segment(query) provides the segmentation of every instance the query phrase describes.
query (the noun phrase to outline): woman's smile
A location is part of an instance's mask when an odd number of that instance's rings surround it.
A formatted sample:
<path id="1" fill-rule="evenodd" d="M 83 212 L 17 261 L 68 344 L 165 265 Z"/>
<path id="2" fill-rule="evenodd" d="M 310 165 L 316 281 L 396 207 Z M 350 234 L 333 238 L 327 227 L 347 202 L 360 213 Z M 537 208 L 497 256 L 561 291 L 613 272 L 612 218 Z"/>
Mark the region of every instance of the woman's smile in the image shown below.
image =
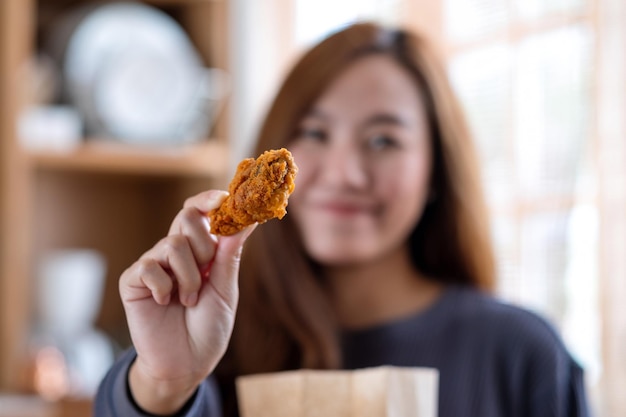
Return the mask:
<path id="1" fill-rule="evenodd" d="M 324 200 L 320 200 L 312 203 L 311 208 L 318 212 L 326 215 L 344 218 L 363 216 L 373 216 L 378 211 L 375 204 L 370 203 L 349 201 L 338 199 L 328 199 Z"/>

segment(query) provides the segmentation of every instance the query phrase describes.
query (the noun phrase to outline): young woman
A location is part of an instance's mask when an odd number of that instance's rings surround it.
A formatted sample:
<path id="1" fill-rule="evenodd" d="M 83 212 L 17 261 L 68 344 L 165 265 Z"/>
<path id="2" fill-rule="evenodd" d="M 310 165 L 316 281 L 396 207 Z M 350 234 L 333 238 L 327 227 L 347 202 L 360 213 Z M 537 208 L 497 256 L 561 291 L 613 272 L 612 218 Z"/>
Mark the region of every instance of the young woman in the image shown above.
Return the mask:
<path id="1" fill-rule="evenodd" d="M 499 302 L 489 295 L 494 283 L 494 263 L 477 162 L 469 133 L 442 66 L 423 38 L 410 33 L 369 24 L 357 24 L 335 33 L 308 52 L 292 70 L 276 97 L 260 133 L 256 152 L 286 146 L 293 154 L 300 169 L 285 219 L 261 225 L 250 237 L 241 257 L 241 249 L 252 228 L 230 237 L 210 236 L 205 213 L 218 205 L 224 193 L 212 190 L 190 198 L 173 222 L 169 235 L 145 254 L 120 277 L 120 290 L 135 348 L 119 360 L 102 383 L 95 406 L 96 416 L 173 415 L 196 416 L 236 416 L 233 380 L 238 375 L 302 368 L 347 369 L 384 365 L 433 367 L 440 371 L 439 416 L 587 416 L 582 369 L 572 360 L 559 337 L 544 320 L 525 310 Z M 200 273 L 210 264 L 209 280 L 204 284 Z"/>

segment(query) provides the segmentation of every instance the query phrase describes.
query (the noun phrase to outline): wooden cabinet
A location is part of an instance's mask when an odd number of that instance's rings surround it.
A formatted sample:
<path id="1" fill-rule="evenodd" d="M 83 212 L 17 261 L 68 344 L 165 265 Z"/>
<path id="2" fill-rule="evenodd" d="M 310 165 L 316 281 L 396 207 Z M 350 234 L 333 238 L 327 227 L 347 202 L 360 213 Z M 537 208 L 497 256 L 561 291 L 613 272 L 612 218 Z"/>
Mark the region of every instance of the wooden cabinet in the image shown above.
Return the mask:
<path id="1" fill-rule="evenodd" d="M 1 0 L 0 5 L 0 276 L 0 390 L 12 391 L 19 390 L 33 315 L 34 268 L 39 256 L 48 249 L 75 247 L 95 248 L 105 254 L 108 270 L 103 305 L 97 324 L 121 346 L 127 346 L 129 341 L 125 320 L 117 289 L 118 276 L 135 259 L 165 234 L 172 218 L 187 196 L 211 187 L 224 187 L 228 166 L 228 108 L 224 105 L 210 139 L 180 148 L 154 149 L 134 147 L 113 141 L 86 141 L 72 152 L 27 151 L 18 143 L 16 124 L 23 100 L 23 75 L 27 60 L 36 53 L 38 23 L 46 16 L 91 2 L 87 0 Z M 229 70 L 228 0 L 150 0 L 145 2 L 167 12 L 184 27 L 207 66 Z"/>

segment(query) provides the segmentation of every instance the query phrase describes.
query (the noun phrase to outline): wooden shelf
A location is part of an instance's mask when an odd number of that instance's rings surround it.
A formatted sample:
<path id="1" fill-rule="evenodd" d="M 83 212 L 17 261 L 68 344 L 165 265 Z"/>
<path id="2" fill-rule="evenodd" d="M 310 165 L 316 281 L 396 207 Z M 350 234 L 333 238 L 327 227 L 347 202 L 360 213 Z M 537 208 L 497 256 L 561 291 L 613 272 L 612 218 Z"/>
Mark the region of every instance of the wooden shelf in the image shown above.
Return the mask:
<path id="1" fill-rule="evenodd" d="M 36 168 L 50 170 L 59 170 L 106 173 L 194 177 L 219 178 L 227 172 L 229 160 L 228 146 L 217 140 L 211 140 L 201 143 L 176 147 L 162 147 L 158 148 L 141 146 L 132 146 L 113 141 L 97 140 L 90 140 L 70 151 L 27 151 L 30 162 Z"/>
<path id="2" fill-rule="evenodd" d="M 37 259 L 49 249 L 68 247 L 89 247 L 101 251 L 107 259 L 107 277 L 97 325 L 121 347 L 126 347 L 130 340 L 118 291 L 117 279 L 125 269 L 167 232 L 172 219 L 189 196 L 210 188 L 224 188 L 229 170 L 229 140 L 230 132 L 228 103 L 220 110 L 212 130 L 214 138 L 181 147 L 150 147 L 132 146 L 107 138 L 89 138 L 69 150 L 34 150 L 23 147 L 15 133 L 21 110 L 28 101 L 27 92 L 35 81 L 25 75 L 24 69 L 55 25 L 75 9 L 99 4 L 100 0 L 0 0 L 0 92 L 0 173 L 0 229 L 7 244 L 0 245 L 0 387 L 5 392 L 21 392 L 20 381 L 36 308 L 32 295 L 37 288 Z M 230 0 L 142 0 L 147 4 L 160 8 L 174 18 L 189 37 L 202 59 L 204 65 L 229 72 L 231 49 L 229 38 Z M 52 416 L 87 415 L 69 413 L 68 408 Z"/>

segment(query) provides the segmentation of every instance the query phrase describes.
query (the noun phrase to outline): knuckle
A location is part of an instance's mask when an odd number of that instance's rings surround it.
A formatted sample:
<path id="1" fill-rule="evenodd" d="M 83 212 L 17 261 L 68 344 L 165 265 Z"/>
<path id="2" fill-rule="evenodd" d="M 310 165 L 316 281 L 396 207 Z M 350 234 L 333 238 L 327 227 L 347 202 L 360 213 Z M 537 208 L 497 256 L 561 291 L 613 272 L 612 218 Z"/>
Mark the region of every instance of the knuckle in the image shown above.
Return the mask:
<path id="1" fill-rule="evenodd" d="M 230 256 L 226 258 L 225 262 L 226 270 L 231 274 L 235 274 L 239 270 L 241 259 L 242 254 L 242 250 L 238 249 L 238 250 Z"/>
<path id="2" fill-rule="evenodd" d="M 158 297 L 163 297 L 171 293 L 171 291 L 173 287 L 171 283 L 171 282 L 166 281 L 156 285 L 151 289 L 152 293 Z"/>
<path id="3" fill-rule="evenodd" d="M 187 203 L 184 204 L 186 204 L 184 208 L 179 212 L 179 216 L 182 222 L 186 223 L 188 222 L 196 216 L 197 216 L 198 212 L 197 210 Z"/>
<path id="4" fill-rule="evenodd" d="M 163 244 L 168 251 L 176 252 L 180 252 L 184 250 L 188 245 L 187 239 L 184 235 L 180 234 L 176 234 L 167 237 L 163 240 Z"/>
<path id="5" fill-rule="evenodd" d="M 201 280 L 199 272 L 197 273 L 191 273 L 181 277 L 178 277 L 178 281 L 180 286 L 181 291 L 186 292 L 194 292 L 198 290 L 201 284 Z"/>
<path id="6" fill-rule="evenodd" d="M 175 230 L 179 232 L 182 230 L 183 226 L 189 223 L 193 218 L 195 214 L 195 210 L 189 207 L 187 207 L 180 210 L 177 214 L 172 224 L 171 230 Z"/>
<path id="7" fill-rule="evenodd" d="M 183 204 L 183 211 L 189 209 L 189 207 L 193 206 L 194 203 L 196 198 L 194 197 L 196 196 L 194 196 L 186 198 Z"/>
<path id="8" fill-rule="evenodd" d="M 138 260 L 136 265 L 136 269 L 135 273 L 140 277 L 148 277 L 154 275 L 157 271 L 158 267 L 158 263 L 154 259 L 148 258 Z"/>
<path id="9" fill-rule="evenodd" d="M 237 269 L 241 261 L 242 255 L 242 249 L 244 249 L 240 247 L 238 250 L 237 249 L 231 259 L 231 266 Z"/>

